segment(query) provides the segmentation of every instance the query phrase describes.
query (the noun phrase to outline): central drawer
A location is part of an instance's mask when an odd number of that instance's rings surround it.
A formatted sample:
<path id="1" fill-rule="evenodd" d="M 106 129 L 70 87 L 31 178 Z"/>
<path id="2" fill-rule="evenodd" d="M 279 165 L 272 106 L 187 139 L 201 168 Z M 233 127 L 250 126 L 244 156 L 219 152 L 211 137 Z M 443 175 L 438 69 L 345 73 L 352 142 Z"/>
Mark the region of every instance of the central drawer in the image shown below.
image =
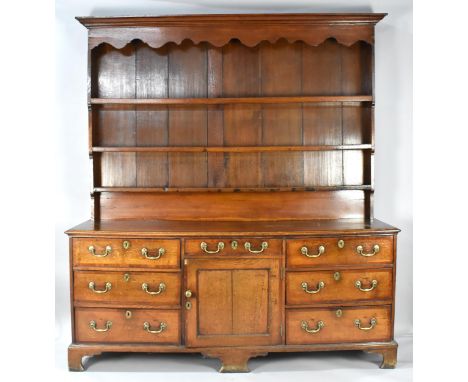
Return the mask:
<path id="1" fill-rule="evenodd" d="M 179 273 L 173 272 L 118 272 L 74 271 L 74 293 L 75 301 L 84 302 L 97 302 L 114 303 L 118 304 L 125 303 L 145 304 L 155 306 L 171 306 L 180 305 L 181 281 L 181 277 Z"/>
<path id="2" fill-rule="evenodd" d="M 176 310 L 129 309 L 85 308 L 76 308 L 75 315 L 76 340 L 79 342 L 122 342 L 168 344 L 180 344 L 180 311 Z"/>
<path id="3" fill-rule="evenodd" d="M 282 239 L 256 238 L 247 238 L 237 239 L 229 238 L 207 239 L 200 238 L 202 239 L 191 239 L 185 241 L 185 255 L 203 256 L 214 255 L 244 255 L 263 256 L 267 255 L 277 256 L 282 255 Z"/>
<path id="4" fill-rule="evenodd" d="M 287 305 L 294 305 L 348 301 L 375 300 L 391 299 L 392 295 L 392 269 L 382 270 L 351 270 L 337 271 L 333 270 L 323 271 L 293 272 L 287 272 L 286 281 L 286 299 Z"/>

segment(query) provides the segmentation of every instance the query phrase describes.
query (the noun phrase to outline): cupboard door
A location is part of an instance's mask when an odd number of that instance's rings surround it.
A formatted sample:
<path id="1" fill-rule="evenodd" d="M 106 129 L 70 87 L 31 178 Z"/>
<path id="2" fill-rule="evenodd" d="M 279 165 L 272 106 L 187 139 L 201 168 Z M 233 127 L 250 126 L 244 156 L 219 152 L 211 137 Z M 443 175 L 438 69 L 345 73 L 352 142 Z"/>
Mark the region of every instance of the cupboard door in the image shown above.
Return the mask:
<path id="1" fill-rule="evenodd" d="M 280 259 L 235 259 L 187 259 L 185 268 L 186 276 L 186 290 L 190 290 L 191 297 L 184 296 L 185 301 L 191 304 L 189 310 L 185 305 L 186 323 L 186 343 L 188 347 L 211 346 L 268 345 L 280 344 L 282 340 L 280 331 L 282 299 L 280 273 Z"/>

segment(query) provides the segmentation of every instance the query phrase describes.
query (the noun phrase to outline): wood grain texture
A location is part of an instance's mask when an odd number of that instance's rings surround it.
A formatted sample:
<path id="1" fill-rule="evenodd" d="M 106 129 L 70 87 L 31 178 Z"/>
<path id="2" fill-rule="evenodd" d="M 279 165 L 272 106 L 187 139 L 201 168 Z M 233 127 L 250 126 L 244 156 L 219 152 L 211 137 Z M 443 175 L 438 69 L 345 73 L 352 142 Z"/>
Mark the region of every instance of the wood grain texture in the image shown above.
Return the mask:
<path id="1" fill-rule="evenodd" d="M 223 54 L 222 49 L 209 46 L 207 49 L 207 94 L 209 98 L 222 96 L 223 86 L 222 76 L 223 68 Z M 207 120 L 207 146 L 223 146 L 224 142 L 224 126 L 223 121 L 224 109 L 216 105 L 210 105 L 206 107 L 208 111 Z M 224 157 L 224 153 L 213 153 L 208 155 L 208 187 L 221 186 L 225 185 Z"/>
<path id="2" fill-rule="evenodd" d="M 334 278 L 336 270 L 322 271 L 294 272 L 286 272 L 286 305 L 312 305 L 315 303 L 335 303 L 357 301 L 388 300 L 391 301 L 393 287 L 392 274 L 392 269 L 370 270 L 339 270 L 339 281 Z M 378 284 L 372 291 L 364 292 L 355 287 L 355 282 L 359 280 L 362 284 L 362 288 L 370 288 L 373 280 L 377 280 Z M 317 290 L 320 282 L 324 282 L 324 286 L 318 293 L 312 294 L 306 292 L 302 286 L 304 282 L 308 284 L 307 290 Z"/>
<path id="3" fill-rule="evenodd" d="M 336 41 L 328 40 L 319 46 L 311 47 L 303 44 L 302 57 L 302 94 L 312 96 L 317 95 L 321 96 L 325 95 L 330 96 L 334 96 L 341 95 L 341 61 L 340 54 L 342 47 Z"/>
<path id="4" fill-rule="evenodd" d="M 136 62 L 135 82 L 136 84 L 136 97 L 143 99 L 168 96 L 168 51 L 166 47 L 156 50 L 141 43 L 137 45 L 135 58 Z M 168 112 L 167 107 L 163 106 L 157 107 L 150 107 L 144 105 L 136 107 L 136 146 L 156 146 L 168 144 Z M 167 186 L 168 182 L 168 165 L 167 154 L 155 153 L 138 153 L 136 158 L 137 162 L 137 186 Z"/>
<path id="5" fill-rule="evenodd" d="M 206 270 L 198 271 L 197 280 L 197 287 L 196 294 L 198 303 L 197 304 L 197 324 L 198 328 L 195 336 L 208 336 L 231 335 L 233 326 L 233 307 L 232 272 L 229 270 L 220 270 L 215 269 L 211 270 Z M 186 325 L 191 325 L 188 321 Z M 215 284 L 216 288 L 212 288 Z"/>
<path id="6" fill-rule="evenodd" d="M 181 335 L 180 315 L 178 310 L 124 309 L 92 308 L 77 308 L 75 312 L 77 342 L 123 343 L 121 342 L 138 343 L 171 344 L 179 344 Z M 147 332 L 144 327 L 145 321 L 151 325 L 150 329 L 155 330 L 159 328 L 163 321 L 167 326 L 165 330 L 158 334 Z M 111 328 L 106 332 L 95 332 L 89 325 L 90 321 L 95 321 L 97 329 L 104 329 L 107 321 L 113 322 Z M 130 318 L 125 317 L 127 312 L 131 314 Z"/>
<path id="7" fill-rule="evenodd" d="M 349 47 L 341 47 L 341 68 L 342 74 L 341 91 L 341 95 L 362 94 L 372 94 L 372 48 L 366 43 L 359 42 Z"/>
<path id="8" fill-rule="evenodd" d="M 129 305 L 133 304 L 150 305 L 154 307 L 174 307 L 180 305 L 180 297 L 181 277 L 179 273 L 149 272 L 134 272 L 121 270 L 120 272 L 100 271 L 74 271 L 74 294 L 75 302 L 86 303 L 98 302 L 107 306 L 127 304 Z M 149 291 L 153 292 L 158 291 L 160 283 L 164 283 L 166 287 L 164 291 L 157 295 L 151 295 L 142 290 L 142 283 L 147 283 Z M 105 290 L 105 283 L 111 283 L 111 289 L 106 293 L 96 293 L 89 289 L 89 282 L 95 282 L 95 290 Z M 129 280 L 125 281 L 125 274 L 129 274 Z"/>
<path id="9" fill-rule="evenodd" d="M 130 193 L 101 193 L 101 220 L 117 219 L 168 220 L 202 220 L 206 221 L 259 220 L 296 220 L 319 219 L 364 218 L 364 191 L 352 191 L 321 192 L 301 192 L 263 193 L 258 192 L 252 193 L 193 193 L 189 192 L 180 194 L 166 193 L 155 194 L 151 193 L 141 193 L 137 201 Z"/>
<path id="10" fill-rule="evenodd" d="M 286 241 L 287 266 L 292 268 L 301 267 L 310 267 L 328 265 L 381 264 L 393 264 L 393 236 L 388 236 L 368 237 L 364 237 L 322 237 L 304 238 Z M 372 254 L 374 245 L 379 245 L 380 251 L 373 256 L 367 257 L 360 255 L 357 251 L 357 246 L 363 246 L 363 254 Z M 306 247 L 309 255 L 318 255 L 320 246 L 324 246 L 325 250 L 319 257 L 311 258 L 307 257 L 301 252 L 301 248 Z M 338 240 L 344 240 L 344 245 L 343 249 L 338 247 Z"/>
<path id="11" fill-rule="evenodd" d="M 223 96 L 261 96 L 260 47 L 250 48 L 246 47 L 236 42 L 223 47 Z M 224 110 L 224 146 L 253 146 L 260 145 L 262 140 L 262 114 L 260 105 L 225 105 Z M 243 187 L 250 187 L 261 186 L 263 183 L 261 167 L 261 157 L 259 153 L 245 154 L 234 154 L 225 155 L 226 187 L 238 186 Z"/>
<path id="12" fill-rule="evenodd" d="M 119 51 L 109 46 L 101 46 L 92 59 L 94 65 L 92 78 L 96 81 L 92 85 L 92 90 L 99 97 L 127 98 L 135 96 L 135 49 L 133 45 L 128 45 L 127 47 Z M 136 139 L 135 110 L 132 106 L 115 110 L 111 107 L 102 108 L 99 110 L 96 134 L 97 141 L 105 145 L 113 145 L 122 146 L 135 145 Z M 102 154 L 99 162 L 100 166 L 101 180 L 103 186 L 131 186 L 136 184 L 136 154 L 119 153 L 115 155 Z"/>
<path id="13" fill-rule="evenodd" d="M 291 44 L 281 41 L 274 45 L 265 43 L 260 46 L 261 68 L 261 91 L 264 96 L 294 95 L 301 94 L 302 86 L 302 61 L 302 45 L 298 43 Z M 299 145 L 303 144 L 302 131 L 302 105 L 263 105 L 262 110 L 262 144 L 267 145 Z M 303 155 L 299 153 L 267 153 L 262 155 L 262 161 L 263 181 L 265 186 L 277 185 L 279 179 L 284 186 L 303 186 Z"/>
<path id="14" fill-rule="evenodd" d="M 305 104 L 303 112 L 303 141 L 304 145 L 314 145 L 318 144 L 327 145 L 338 145 L 342 144 L 341 116 L 341 112 L 340 108 L 319 108 Z M 342 152 L 304 152 L 304 184 L 308 186 L 332 186 L 342 184 Z"/>
<path id="15" fill-rule="evenodd" d="M 180 264 L 180 244 L 179 240 L 167 240 L 137 239 L 128 237 L 119 239 L 111 238 L 77 238 L 72 240 L 73 256 L 73 266 L 92 266 L 115 267 L 121 267 L 125 268 L 130 267 L 161 268 L 179 268 Z M 106 257 L 95 257 L 89 250 L 90 245 L 95 248 L 95 252 L 98 256 L 102 256 L 105 252 L 106 245 L 111 247 L 111 251 Z M 148 257 L 154 257 L 158 256 L 160 247 L 164 250 L 164 254 L 158 259 L 148 259 L 142 253 L 143 248 L 148 249 Z M 130 246 L 127 250 L 123 246 L 124 241 L 130 242 Z"/>
<path id="16" fill-rule="evenodd" d="M 301 309 L 287 310 L 286 315 L 286 343 L 289 345 L 323 343 L 367 342 L 378 341 L 389 341 L 391 337 L 391 327 L 390 307 L 372 307 L 342 308 L 342 317 L 336 317 L 336 308 L 320 309 Z M 374 329 L 367 331 L 360 330 L 354 325 L 354 320 L 358 319 L 362 321 L 363 326 L 369 326 L 369 322 L 371 318 L 377 318 L 377 323 Z M 324 327 L 317 333 L 306 333 L 301 327 L 301 322 L 306 321 L 310 328 L 315 328 L 319 320 L 324 321 Z"/>
<path id="17" fill-rule="evenodd" d="M 233 300 L 232 303 L 233 310 L 232 333 L 236 335 L 255 335 L 260 333 L 269 334 L 270 318 L 270 311 L 271 307 L 267 302 L 271 301 L 273 306 L 278 303 L 280 291 L 276 290 L 277 295 L 270 295 L 270 276 L 274 283 L 279 275 L 275 274 L 270 275 L 269 269 L 243 269 L 232 271 Z"/>
<path id="18" fill-rule="evenodd" d="M 169 97 L 194 97 L 207 95 L 207 67 L 206 48 L 202 46 L 196 46 L 186 41 L 177 50 L 173 45 L 168 58 L 169 62 Z M 179 106 L 169 109 L 169 145 L 207 145 L 207 109 L 202 107 Z M 173 187 L 196 185 L 201 186 L 207 186 L 207 159 L 206 154 L 170 153 L 169 158 L 169 185 Z"/>

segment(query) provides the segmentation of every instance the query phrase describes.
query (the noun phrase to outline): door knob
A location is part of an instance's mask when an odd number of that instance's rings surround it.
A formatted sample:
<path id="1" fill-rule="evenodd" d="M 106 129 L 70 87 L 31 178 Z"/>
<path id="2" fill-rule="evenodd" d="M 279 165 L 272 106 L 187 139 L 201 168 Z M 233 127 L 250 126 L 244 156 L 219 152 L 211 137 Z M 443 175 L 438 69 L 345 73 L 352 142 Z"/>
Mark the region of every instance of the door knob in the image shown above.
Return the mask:
<path id="1" fill-rule="evenodd" d="M 190 290 L 186 290 L 185 293 L 185 297 L 188 298 L 192 297 L 192 291 Z"/>

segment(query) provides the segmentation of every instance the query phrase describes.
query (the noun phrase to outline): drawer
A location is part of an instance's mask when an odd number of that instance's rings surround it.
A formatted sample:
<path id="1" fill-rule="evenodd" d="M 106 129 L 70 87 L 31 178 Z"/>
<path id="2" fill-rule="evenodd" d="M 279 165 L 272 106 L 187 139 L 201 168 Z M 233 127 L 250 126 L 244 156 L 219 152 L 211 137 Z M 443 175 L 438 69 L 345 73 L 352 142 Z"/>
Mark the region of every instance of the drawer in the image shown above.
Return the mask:
<path id="1" fill-rule="evenodd" d="M 237 239 L 233 238 L 206 239 L 185 240 L 185 255 L 200 255 L 204 256 L 211 255 L 273 255 L 277 256 L 283 254 L 282 245 L 282 240 L 278 239 L 258 238 Z"/>
<path id="2" fill-rule="evenodd" d="M 132 266 L 139 267 L 162 268 L 179 268 L 180 260 L 180 245 L 179 240 L 128 239 L 78 238 L 73 238 L 73 266 L 98 266 L 103 265 L 107 266 L 124 267 Z"/>
<path id="3" fill-rule="evenodd" d="M 286 313 L 286 344 L 292 344 L 336 343 L 347 342 L 356 342 L 387 341 L 391 340 L 391 311 L 390 306 L 378 306 L 380 307 L 336 308 L 310 309 L 289 309 Z"/>
<path id="4" fill-rule="evenodd" d="M 330 238 L 322 238 L 318 237 L 312 238 L 296 239 L 286 240 L 287 264 L 288 267 L 309 267 L 326 265 L 349 264 L 371 264 L 376 263 L 389 264 L 393 262 L 393 236 L 372 236 L 374 237 Z M 341 249 L 338 244 L 341 239 L 344 245 Z"/>
<path id="5" fill-rule="evenodd" d="M 77 342 L 122 342 L 143 343 L 166 344 L 179 344 L 181 331 L 180 326 L 180 311 L 176 310 L 130 309 L 86 308 L 77 308 L 75 311 L 75 333 Z"/>
<path id="6" fill-rule="evenodd" d="M 392 285 L 392 269 L 386 270 L 347 270 L 338 272 L 334 270 L 322 271 L 296 272 L 287 272 L 286 277 L 286 297 L 287 305 L 295 305 L 334 302 L 376 300 L 391 299 L 393 290 Z"/>
<path id="7" fill-rule="evenodd" d="M 78 302 L 97 302 L 121 304 L 126 303 L 145 304 L 153 306 L 171 306 L 180 305 L 181 283 L 181 277 L 179 273 L 159 272 L 112 272 L 90 271 L 74 271 L 74 299 Z"/>

